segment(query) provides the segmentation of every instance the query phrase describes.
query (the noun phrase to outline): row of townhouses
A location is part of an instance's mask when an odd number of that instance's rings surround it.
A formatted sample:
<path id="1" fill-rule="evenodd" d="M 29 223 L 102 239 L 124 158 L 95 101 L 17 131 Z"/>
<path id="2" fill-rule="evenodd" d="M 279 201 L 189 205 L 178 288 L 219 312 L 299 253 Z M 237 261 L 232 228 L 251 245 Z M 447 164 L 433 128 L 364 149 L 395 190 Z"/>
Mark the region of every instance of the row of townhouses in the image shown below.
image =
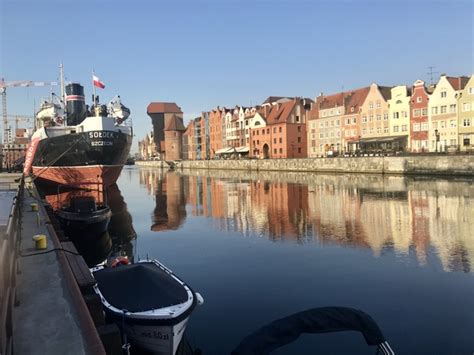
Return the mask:
<path id="1" fill-rule="evenodd" d="M 146 138 L 150 143 L 141 142 L 141 152 L 152 147 L 173 147 L 174 151 L 166 157 L 165 148 L 158 151 L 158 155 L 167 160 L 179 159 L 192 160 L 247 156 L 253 158 L 296 158 L 329 156 L 365 153 L 428 152 L 469 151 L 474 150 L 474 77 L 454 77 L 442 75 L 436 84 L 428 86 L 419 79 L 410 87 L 403 85 L 391 87 L 381 86 L 374 83 L 369 86 L 328 95 L 321 94 L 314 99 L 298 97 L 269 97 L 260 105 L 252 107 L 216 108 L 190 121 L 187 127 L 173 130 L 178 125 L 165 121 L 161 125 L 170 137 L 174 137 L 171 145 L 153 139 L 153 134 Z M 166 103 L 158 107 L 175 107 L 172 118 L 182 120 L 182 111 L 174 104 Z M 148 112 L 154 121 L 153 115 L 167 116 L 172 113 L 152 113 L 149 108 Z M 155 137 L 157 127 L 154 122 Z M 141 156 L 151 156 L 149 152 Z M 177 153 L 175 146 L 181 148 Z"/>

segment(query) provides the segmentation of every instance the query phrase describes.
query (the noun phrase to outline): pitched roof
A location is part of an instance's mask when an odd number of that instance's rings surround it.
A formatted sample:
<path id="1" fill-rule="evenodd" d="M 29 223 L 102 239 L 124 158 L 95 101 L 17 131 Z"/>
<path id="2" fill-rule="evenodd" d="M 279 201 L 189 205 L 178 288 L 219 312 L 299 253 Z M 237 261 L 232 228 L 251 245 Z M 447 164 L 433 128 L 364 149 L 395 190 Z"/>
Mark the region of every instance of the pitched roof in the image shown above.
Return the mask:
<path id="1" fill-rule="evenodd" d="M 285 101 L 291 100 L 291 98 L 289 97 L 274 96 L 270 96 L 261 104 L 263 105 L 267 104 L 271 104 L 285 99 Z"/>
<path id="2" fill-rule="evenodd" d="M 460 77 L 449 77 L 447 76 L 446 78 L 449 82 L 451 86 L 452 86 L 454 90 L 463 90 L 469 80 L 469 77 L 462 76 Z"/>
<path id="3" fill-rule="evenodd" d="M 345 104 L 345 109 L 346 114 L 348 114 L 359 111 L 359 107 L 362 106 L 370 90 L 370 87 L 363 87 L 365 88 L 361 88 L 350 91 L 346 97 Z M 353 108 L 353 110 L 350 109 Z"/>
<path id="4" fill-rule="evenodd" d="M 164 102 L 153 102 L 148 105 L 147 109 L 147 113 L 182 113 L 181 109 L 177 105 L 176 103 Z"/>
<path id="5" fill-rule="evenodd" d="M 378 88 L 383 97 L 384 97 L 385 101 L 389 101 L 387 100 L 391 99 L 391 91 L 392 87 L 382 86 L 378 86 Z"/>
<path id="6" fill-rule="evenodd" d="M 266 119 L 268 125 L 281 123 L 283 122 L 287 122 L 289 117 L 290 117 L 292 111 L 296 104 L 296 100 L 292 100 L 279 104 L 273 105 L 273 106 Z"/>
<path id="7" fill-rule="evenodd" d="M 183 124 L 182 119 L 174 114 L 173 114 L 171 118 L 169 119 L 168 123 L 164 129 L 164 131 L 183 131 L 186 129 Z"/>
<path id="8" fill-rule="evenodd" d="M 321 110 L 332 108 L 339 106 L 342 106 L 344 103 L 344 98 L 346 93 L 342 92 L 326 96 L 321 96 L 317 97 L 316 101 L 319 108 Z"/>

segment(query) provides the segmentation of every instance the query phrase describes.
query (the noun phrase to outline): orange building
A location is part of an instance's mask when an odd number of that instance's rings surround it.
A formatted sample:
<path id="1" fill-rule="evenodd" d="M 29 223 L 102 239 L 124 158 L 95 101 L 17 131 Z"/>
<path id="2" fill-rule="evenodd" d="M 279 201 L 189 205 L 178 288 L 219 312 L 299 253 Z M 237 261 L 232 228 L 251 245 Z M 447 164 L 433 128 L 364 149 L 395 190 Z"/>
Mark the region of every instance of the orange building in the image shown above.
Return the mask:
<path id="1" fill-rule="evenodd" d="M 273 158 L 302 158 L 307 157 L 306 114 L 312 105 L 305 99 L 296 98 L 286 102 L 273 104 L 269 110 L 264 106 L 259 112 L 266 120 L 266 127 L 262 128 L 255 128 L 250 130 L 250 153 L 252 157 Z"/>

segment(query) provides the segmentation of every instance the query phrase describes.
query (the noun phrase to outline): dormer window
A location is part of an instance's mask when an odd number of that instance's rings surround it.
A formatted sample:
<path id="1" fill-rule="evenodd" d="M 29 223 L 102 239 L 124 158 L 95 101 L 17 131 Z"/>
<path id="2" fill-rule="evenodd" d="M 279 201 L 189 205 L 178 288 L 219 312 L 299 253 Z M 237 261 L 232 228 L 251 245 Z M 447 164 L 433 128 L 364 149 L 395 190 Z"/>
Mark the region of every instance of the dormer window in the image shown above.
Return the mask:
<path id="1" fill-rule="evenodd" d="M 351 107 L 351 112 L 354 112 L 354 107 Z"/>
<path id="2" fill-rule="evenodd" d="M 419 103 L 423 102 L 422 101 L 422 97 L 417 97 L 417 98 L 416 102 Z"/>

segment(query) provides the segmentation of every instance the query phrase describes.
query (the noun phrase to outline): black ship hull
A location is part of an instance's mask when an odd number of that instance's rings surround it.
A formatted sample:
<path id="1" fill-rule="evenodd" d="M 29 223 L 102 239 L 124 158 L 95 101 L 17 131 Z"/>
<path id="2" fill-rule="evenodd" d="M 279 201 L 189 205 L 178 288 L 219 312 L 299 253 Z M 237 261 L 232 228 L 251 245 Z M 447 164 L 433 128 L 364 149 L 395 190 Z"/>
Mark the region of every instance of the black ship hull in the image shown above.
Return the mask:
<path id="1" fill-rule="evenodd" d="M 129 155 L 132 139 L 132 135 L 116 131 L 97 130 L 78 133 L 72 133 L 45 138 L 40 140 L 33 159 L 33 175 L 42 180 L 46 180 L 65 185 L 76 186 L 95 184 L 101 184 L 108 186 L 116 182 Z"/>

